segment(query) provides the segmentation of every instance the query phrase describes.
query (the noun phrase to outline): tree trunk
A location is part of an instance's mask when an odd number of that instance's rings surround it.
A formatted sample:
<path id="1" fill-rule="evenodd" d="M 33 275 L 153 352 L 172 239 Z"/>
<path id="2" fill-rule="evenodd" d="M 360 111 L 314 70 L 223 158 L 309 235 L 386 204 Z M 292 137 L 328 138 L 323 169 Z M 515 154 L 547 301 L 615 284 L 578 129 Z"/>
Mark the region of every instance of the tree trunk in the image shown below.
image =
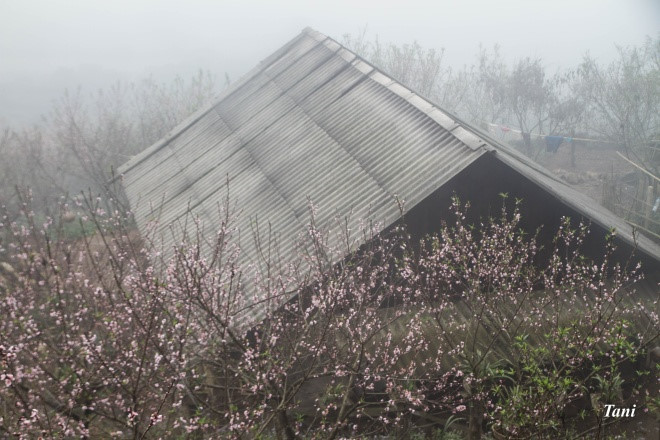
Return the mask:
<path id="1" fill-rule="evenodd" d="M 470 406 L 469 414 L 468 440 L 477 440 L 481 439 L 482 428 L 481 430 L 484 409 L 482 403 L 474 400 Z"/>
<path id="2" fill-rule="evenodd" d="M 294 432 L 289 423 L 287 415 L 285 410 L 277 410 L 276 417 L 276 430 L 278 439 L 283 438 L 287 440 L 295 440 L 296 437 Z"/>

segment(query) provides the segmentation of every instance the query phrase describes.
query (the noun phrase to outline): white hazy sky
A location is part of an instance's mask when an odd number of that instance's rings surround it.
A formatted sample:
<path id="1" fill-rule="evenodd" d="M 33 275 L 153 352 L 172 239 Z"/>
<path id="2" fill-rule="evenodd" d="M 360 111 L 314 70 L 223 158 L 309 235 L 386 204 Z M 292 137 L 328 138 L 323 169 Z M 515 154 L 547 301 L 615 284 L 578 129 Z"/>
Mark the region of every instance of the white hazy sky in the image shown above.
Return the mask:
<path id="1" fill-rule="evenodd" d="M 345 33 L 357 34 L 366 26 L 369 35 L 385 42 L 407 43 L 416 40 L 425 48 L 446 48 L 445 60 L 457 68 L 472 61 L 480 43 L 489 47 L 498 42 L 502 53 L 510 59 L 526 56 L 541 57 L 549 69 L 577 64 L 586 50 L 605 63 L 615 57 L 615 45 L 639 45 L 647 36 L 656 36 L 660 31 L 660 0 L 474 0 L 426 2 L 412 0 L 390 1 L 335 0 L 331 2 L 287 0 L 282 1 L 140 0 L 97 1 L 93 0 L 0 0 L 0 121 L 26 120 L 26 113 L 47 107 L 64 87 L 104 87 L 118 79 L 137 79 L 150 74 L 166 82 L 176 74 L 187 76 L 202 68 L 223 75 L 226 71 L 233 81 L 308 25 L 340 41 Z"/>

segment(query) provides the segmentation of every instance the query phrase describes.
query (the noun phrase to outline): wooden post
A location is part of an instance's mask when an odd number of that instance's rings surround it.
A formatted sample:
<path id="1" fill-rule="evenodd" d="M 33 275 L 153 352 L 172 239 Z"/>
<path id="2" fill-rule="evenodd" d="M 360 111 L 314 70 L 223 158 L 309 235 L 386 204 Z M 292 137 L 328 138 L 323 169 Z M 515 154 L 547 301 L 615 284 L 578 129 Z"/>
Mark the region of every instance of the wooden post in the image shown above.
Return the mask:
<path id="1" fill-rule="evenodd" d="M 643 175 L 639 174 L 638 186 L 636 193 L 636 200 L 634 200 L 634 217 L 638 223 L 643 225 L 645 221 L 644 212 L 645 214 L 645 208 L 643 200 L 645 200 L 646 179 Z"/>
<path id="2" fill-rule="evenodd" d="M 654 193 L 653 189 L 654 189 L 653 185 L 649 185 L 646 189 L 646 194 L 644 210 L 644 225 L 647 229 L 651 227 L 651 223 L 652 209 L 654 201 Z"/>
<path id="3" fill-rule="evenodd" d="M 575 152 L 576 149 L 574 137 L 575 135 L 575 130 L 573 129 L 572 128 L 570 133 L 571 135 L 571 167 L 574 168 L 576 167 L 576 163 Z"/>

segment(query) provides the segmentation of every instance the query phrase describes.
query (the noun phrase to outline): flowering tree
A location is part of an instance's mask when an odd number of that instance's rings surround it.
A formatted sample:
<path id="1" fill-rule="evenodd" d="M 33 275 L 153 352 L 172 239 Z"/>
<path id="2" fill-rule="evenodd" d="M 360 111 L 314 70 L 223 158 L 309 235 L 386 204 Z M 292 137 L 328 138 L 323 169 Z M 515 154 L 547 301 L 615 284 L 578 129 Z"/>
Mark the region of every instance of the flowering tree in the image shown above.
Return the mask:
<path id="1" fill-rule="evenodd" d="M 5 386 L 1 392 L 0 426 L 8 433 L 26 438 L 72 436 L 99 437 L 123 436 L 129 433 L 136 438 L 144 437 L 158 426 L 169 431 L 176 425 L 172 409 L 181 405 L 183 395 L 181 388 L 185 373 L 187 336 L 185 326 L 178 324 L 185 321 L 185 316 L 174 314 L 164 301 L 165 282 L 158 277 L 123 226 L 124 218 L 117 213 L 108 216 L 96 203 L 88 201 L 88 205 L 77 207 L 88 212 L 81 222 L 90 222 L 97 230 L 97 235 L 76 240 L 65 240 L 64 224 L 48 217 L 40 224 L 27 203 L 23 205 L 23 218 L 3 225 L 13 277 L 1 287 L 0 307 L 3 318 L 0 322 L 4 357 L 1 367 Z"/>
<path id="2" fill-rule="evenodd" d="M 0 292 L 0 427 L 6 435 L 57 437 L 67 436 L 149 438 L 167 436 L 224 437 L 330 438 L 393 434 L 403 437 L 425 426 L 438 427 L 465 416 L 470 438 L 479 438 L 486 422 L 492 422 L 498 432 L 561 436 L 573 429 L 566 420 L 566 408 L 583 394 L 604 396 L 624 379 L 619 367 L 657 339 L 659 325 L 653 302 L 629 301 L 638 275 L 613 259 L 610 241 L 600 262 L 583 258 L 581 250 L 588 229 L 566 221 L 546 249 L 520 228 L 519 205 L 475 226 L 466 222 L 466 206 L 454 200 L 455 223 L 441 224 L 438 234 L 414 244 L 401 226 L 381 233 L 382 227 L 366 221 L 357 236 L 345 226 L 327 230 L 317 225 L 314 210 L 298 246 L 298 261 L 281 261 L 271 239 L 259 243 L 261 260 L 246 266 L 233 239 L 233 215 L 224 203 L 211 235 L 197 219 L 189 223 L 184 240 L 171 249 L 162 249 L 153 233 L 138 239 L 128 216 L 103 210 L 99 201 L 85 198 L 76 206 L 62 206 L 60 213 L 76 212 L 84 234 L 72 237 L 64 217 L 38 219 L 25 202 L 22 217 L 3 216 Z"/>
<path id="3" fill-rule="evenodd" d="M 569 218 L 564 220 L 552 243 L 543 248 L 536 238 L 520 228 L 519 200 L 509 215 L 504 204 L 500 217 L 474 226 L 466 222 L 466 207 L 455 199 L 453 206 L 456 222 L 451 226 L 443 226 L 439 234 L 431 239 L 418 257 L 409 257 L 405 267 L 415 267 L 405 274 L 419 292 L 422 306 L 419 315 L 427 318 L 426 333 L 440 340 L 439 351 L 448 355 L 461 366 L 465 401 L 469 408 L 469 437 L 480 437 L 483 417 L 489 417 L 499 426 L 509 423 L 507 435 L 526 434 L 557 436 L 566 433 L 565 410 L 570 403 L 593 390 L 595 377 L 603 372 L 602 357 L 617 358 L 606 379 L 614 379 L 618 373 L 617 366 L 636 357 L 639 349 L 658 338 L 658 314 L 638 306 L 634 286 L 640 279 L 639 266 L 630 269 L 613 260 L 613 234 L 607 237 L 601 262 L 595 262 L 583 256 L 583 245 L 589 229 L 584 223 L 573 227 Z M 530 392 L 523 398 L 511 395 L 512 389 Z M 632 320 L 638 323 L 635 332 L 628 327 Z M 529 419 L 510 420 L 521 414 L 527 415 Z M 657 297 L 652 295 L 651 303 L 657 305 Z"/>
<path id="4" fill-rule="evenodd" d="M 199 302 L 200 294 L 190 300 L 201 305 L 197 313 L 203 321 L 200 327 L 218 329 L 219 333 L 210 334 L 198 348 L 198 360 L 211 375 L 196 390 L 195 396 L 205 405 L 219 409 L 219 423 L 234 435 L 260 435 L 274 428 L 278 437 L 291 438 L 310 435 L 334 438 L 340 435 L 386 431 L 388 425 L 397 425 L 408 408 L 424 408 L 423 397 L 408 391 L 404 384 L 411 376 L 410 366 L 400 361 L 425 343 L 417 338 L 413 326 L 403 340 L 406 349 L 392 342 L 392 324 L 405 317 L 413 302 L 408 292 L 391 283 L 392 259 L 402 248 L 396 231 L 390 236 L 379 235 L 376 225 L 365 226 L 363 240 L 368 243 L 360 249 L 347 229 L 340 231 L 342 245 L 335 247 L 328 245 L 328 233 L 318 229 L 313 215 L 299 251 L 303 258 L 296 264 L 288 265 L 276 272 L 277 261 L 264 261 L 253 282 L 258 293 L 255 301 L 267 306 L 265 318 L 248 332 L 240 334 L 231 331 L 227 323 L 227 307 L 214 308 Z M 400 304 L 395 311 L 384 311 L 382 306 L 395 297 Z M 386 407 L 397 414 L 392 417 L 382 412 Z M 236 312 L 250 306 L 235 307 Z M 282 298 L 289 299 L 282 306 Z"/>

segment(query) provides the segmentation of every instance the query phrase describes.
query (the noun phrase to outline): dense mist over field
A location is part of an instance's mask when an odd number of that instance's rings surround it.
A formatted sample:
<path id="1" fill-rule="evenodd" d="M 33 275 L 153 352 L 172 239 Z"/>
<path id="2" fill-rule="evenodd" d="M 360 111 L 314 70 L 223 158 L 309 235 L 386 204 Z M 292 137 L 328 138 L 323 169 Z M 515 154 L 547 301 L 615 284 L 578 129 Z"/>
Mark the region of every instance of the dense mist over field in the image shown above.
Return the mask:
<path id="1" fill-rule="evenodd" d="M 660 21 L 660 5 L 653 0 L 524 1 L 462 1 L 424 2 L 374 1 L 356 2 L 252 1 L 246 2 L 197 0 L 185 3 L 169 1 L 107 2 L 29 0 L 19 2 L 4 0 L 0 4 L 0 125 L 33 123 L 49 111 L 53 100 L 59 97 L 65 88 L 74 89 L 79 86 L 89 93 L 118 81 L 135 81 L 151 76 L 158 82 L 169 82 L 177 75 L 189 77 L 200 69 L 235 80 L 306 26 L 310 26 L 338 40 L 346 33 L 356 35 L 366 29 L 368 36 L 386 43 L 402 44 L 416 41 L 424 48 L 445 49 L 445 62 L 454 68 L 473 62 L 480 44 L 488 48 L 498 43 L 507 62 L 527 56 L 540 57 L 549 70 L 576 64 L 587 51 L 599 61 L 607 62 L 616 57 L 615 44 L 625 46 L 642 44 L 645 37 L 657 34 Z"/>

